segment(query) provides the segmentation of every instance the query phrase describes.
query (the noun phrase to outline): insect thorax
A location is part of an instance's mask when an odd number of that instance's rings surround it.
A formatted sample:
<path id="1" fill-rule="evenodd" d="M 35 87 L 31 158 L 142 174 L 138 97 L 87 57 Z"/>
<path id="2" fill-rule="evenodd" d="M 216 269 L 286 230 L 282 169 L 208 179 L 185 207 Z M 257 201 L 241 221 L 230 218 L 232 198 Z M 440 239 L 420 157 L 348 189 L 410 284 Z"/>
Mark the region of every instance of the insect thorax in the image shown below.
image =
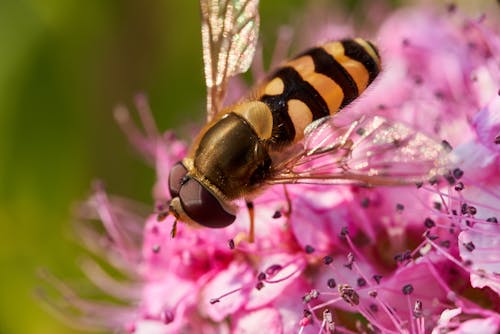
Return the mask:
<path id="1" fill-rule="evenodd" d="M 202 136 L 194 155 L 194 165 L 196 172 L 202 175 L 229 200 L 237 198 L 250 193 L 266 179 L 270 169 L 271 161 L 264 143 L 249 123 L 241 116 L 234 112 L 230 112 L 213 124 Z"/>

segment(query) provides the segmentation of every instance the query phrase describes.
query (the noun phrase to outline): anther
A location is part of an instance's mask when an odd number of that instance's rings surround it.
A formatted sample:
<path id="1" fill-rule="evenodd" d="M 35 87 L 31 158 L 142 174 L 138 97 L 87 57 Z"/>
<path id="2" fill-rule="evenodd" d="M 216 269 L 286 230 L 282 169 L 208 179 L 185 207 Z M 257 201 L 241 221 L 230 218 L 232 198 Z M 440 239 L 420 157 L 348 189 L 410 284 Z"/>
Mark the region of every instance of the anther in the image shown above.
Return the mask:
<path id="1" fill-rule="evenodd" d="M 323 318 L 327 325 L 328 330 L 332 333 L 335 331 L 335 325 L 334 323 L 332 314 L 330 310 L 329 309 L 325 309 L 323 313 Z"/>
<path id="2" fill-rule="evenodd" d="M 464 187 L 463 181 L 462 183 L 461 181 L 457 183 L 454 188 L 457 191 L 461 191 L 465 188 Z"/>
<path id="3" fill-rule="evenodd" d="M 380 282 L 383 276 L 378 274 L 376 274 L 372 276 L 373 280 L 378 284 L 380 284 Z"/>
<path id="4" fill-rule="evenodd" d="M 450 173 L 452 172 L 449 172 L 445 174 L 444 177 L 447 181 L 449 184 L 450 185 L 454 185 L 456 181 L 455 177 Z"/>
<path id="5" fill-rule="evenodd" d="M 333 257 L 328 255 L 323 258 L 323 262 L 325 265 L 329 265 L 330 264 L 333 262 Z"/>
<path id="6" fill-rule="evenodd" d="M 366 286 L 367 283 L 365 279 L 361 277 L 357 279 L 357 283 L 358 287 L 362 287 Z"/>
<path id="7" fill-rule="evenodd" d="M 429 179 L 429 183 L 430 185 L 434 185 L 438 184 L 438 178 L 435 176 L 434 176 Z"/>
<path id="8" fill-rule="evenodd" d="M 404 210 L 404 205 L 400 203 L 397 203 L 396 206 L 396 211 L 401 212 Z"/>
<path id="9" fill-rule="evenodd" d="M 414 287 L 411 284 L 407 284 L 403 286 L 402 291 L 404 295 L 408 295 L 412 293 L 414 291 Z"/>
<path id="10" fill-rule="evenodd" d="M 444 149 L 448 152 L 450 152 L 454 149 L 453 148 L 449 142 L 445 140 L 442 140 L 441 144 Z"/>
<path id="11" fill-rule="evenodd" d="M 345 226 L 341 228 L 340 236 L 343 240 L 348 234 L 349 236 L 348 228 Z"/>
<path id="12" fill-rule="evenodd" d="M 369 198 L 365 197 L 366 198 L 361 199 L 360 203 L 361 207 L 366 208 L 370 205 L 370 202 Z"/>
<path id="13" fill-rule="evenodd" d="M 315 249 L 314 247 L 310 245 L 306 245 L 305 248 L 305 250 L 306 254 L 310 254 L 314 253 Z"/>
<path id="14" fill-rule="evenodd" d="M 352 266 L 354 261 L 354 256 L 352 252 L 349 252 L 347 256 L 347 263 L 343 265 L 348 269 L 352 270 Z"/>
<path id="15" fill-rule="evenodd" d="M 424 226 L 427 228 L 431 228 L 435 226 L 436 225 L 434 221 L 431 218 L 427 217 L 424 221 Z"/>
<path id="16" fill-rule="evenodd" d="M 413 315 L 415 318 L 419 318 L 422 317 L 423 313 L 422 308 L 422 302 L 419 300 L 418 299 L 415 303 L 413 310 Z"/>
<path id="17" fill-rule="evenodd" d="M 468 205 L 465 203 L 463 203 L 461 207 L 461 213 L 465 215 L 468 211 Z"/>
<path id="18" fill-rule="evenodd" d="M 450 246 L 450 240 L 443 240 L 441 241 L 440 242 L 440 246 L 445 248 L 449 248 Z"/>
<path id="19" fill-rule="evenodd" d="M 498 223 L 498 221 L 496 217 L 490 217 L 486 219 L 487 222 Z"/>
<path id="20" fill-rule="evenodd" d="M 456 12 L 457 6 L 455 3 L 449 3 L 447 6 L 447 10 L 450 14 Z"/>
<path id="21" fill-rule="evenodd" d="M 366 130 L 364 128 L 360 127 L 356 129 L 356 134 L 360 135 L 358 136 L 363 136 L 365 134 Z"/>
<path id="22" fill-rule="evenodd" d="M 475 246 L 472 241 L 471 241 L 467 243 L 463 243 L 463 246 L 470 252 L 472 252 L 475 248 Z"/>
<path id="23" fill-rule="evenodd" d="M 235 243 L 233 239 L 231 239 L 228 241 L 228 245 L 231 250 L 233 250 L 235 247 Z"/>
<path id="24" fill-rule="evenodd" d="M 164 324 L 168 324 L 172 322 L 174 319 L 174 314 L 172 311 L 168 310 L 164 310 L 160 315 L 160 317 Z"/>
<path id="25" fill-rule="evenodd" d="M 397 253 L 394 257 L 394 260 L 397 262 L 402 262 L 403 258 L 402 254 L 401 253 Z"/>
<path id="26" fill-rule="evenodd" d="M 457 180 L 461 178 L 463 176 L 464 172 L 459 168 L 455 168 L 453 171 L 453 175 Z"/>
<path id="27" fill-rule="evenodd" d="M 275 264 L 270 266 L 265 270 L 266 275 L 271 276 L 271 277 L 277 274 L 282 268 L 282 266 L 278 264 Z"/>
<path id="28" fill-rule="evenodd" d="M 312 323 L 313 317 L 312 319 L 312 314 L 309 310 L 305 309 L 303 311 L 303 318 L 299 321 L 299 325 L 303 327 L 308 325 Z"/>
<path id="29" fill-rule="evenodd" d="M 303 302 L 307 304 L 308 303 L 312 300 L 317 299 L 319 296 L 319 291 L 315 290 L 317 289 L 313 289 L 302 297 L 303 301 Z"/>
<path id="30" fill-rule="evenodd" d="M 334 278 L 330 278 L 329 280 L 328 278 L 327 284 L 329 288 L 335 288 L 336 286 L 336 282 Z"/>
<path id="31" fill-rule="evenodd" d="M 273 219 L 277 219 L 281 217 L 282 215 L 281 211 L 277 210 L 278 211 L 275 211 L 272 217 Z"/>
<path id="32" fill-rule="evenodd" d="M 355 290 L 347 284 L 340 284 L 338 288 L 340 295 L 344 301 L 353 306 L 359 304 L 359 296 Z"/>

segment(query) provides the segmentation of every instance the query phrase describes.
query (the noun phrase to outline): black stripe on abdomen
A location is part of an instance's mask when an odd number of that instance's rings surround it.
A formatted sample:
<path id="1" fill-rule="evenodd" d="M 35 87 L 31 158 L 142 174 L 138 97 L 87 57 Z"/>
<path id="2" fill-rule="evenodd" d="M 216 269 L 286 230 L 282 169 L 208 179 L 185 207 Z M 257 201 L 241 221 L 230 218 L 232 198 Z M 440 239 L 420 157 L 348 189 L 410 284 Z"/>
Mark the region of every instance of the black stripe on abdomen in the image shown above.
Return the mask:
<path id="1" fill-rule="evenodd" d="M 314 48 L 307 51 L 299 56 L 310 56 L 313 60 L 315 68 L 315 72 L 322 74 L 328 77 L 341 87 L 344 96 L 340 108 L 344 107 L 358 97 L 359 94 L 357 85 L 351 76 L 343 66 L 332 56 L 322 48 Z M 335 112 L 334 110 L 329 112 Z"/>
<path id="2" fill-rule="evenodd" d="M 378 74 L 380 70 L 376 62 L 371 55 L 367 52 L 365 48 L 352 39 L 341 40 L 342 45 L 344 48 L 344 54 L 350 58 L 359 62 L 365 67 L 368 72 L 369 76 L 368 85 L 375 79 Z M 377 53 L 378 51 L 374 46 L 373 48 Z M 372 45 L 371 43 L 368 45 Z"/>
<path id="3" fill-rule="evenodd" d="M 271 142 L 279 146 L 291 143 L 295 137 L 295 129 L 288 113 L 288 108 L 287 104 L 289 100 L 296 99 L 305 103 L 311 112 L 314 120 L 327 116 L 329 112 L 328 106 L 322 97 L 311 84 L 304 80 L 298 72 L 293 67 L 283 67 L 278 70 L 271 76 L 269 81 L 276 77 L 282 78 L 284 85 L 284 89 L 282 93 L 278 95 L 264 95 L 259 99 L 268 105 L 272 112 L 273 120 L 273 126 Z"/>

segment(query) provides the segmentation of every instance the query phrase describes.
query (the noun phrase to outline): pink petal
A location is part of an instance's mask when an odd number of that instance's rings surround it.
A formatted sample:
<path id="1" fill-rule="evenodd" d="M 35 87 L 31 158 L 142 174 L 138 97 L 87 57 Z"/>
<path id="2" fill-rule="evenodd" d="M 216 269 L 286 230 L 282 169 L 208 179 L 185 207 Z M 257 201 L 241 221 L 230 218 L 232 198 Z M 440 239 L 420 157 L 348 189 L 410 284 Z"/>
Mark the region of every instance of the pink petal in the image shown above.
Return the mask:
<path id="1" fill-rule="evenodd" d="M 244 309 L 253 309 L 261 307 L 268 304 L 283 295 L 283 291 L 290 285 L 302 274 L 306 264 L 305 259 L 299 255 L 291 255 L 284 253 L 281 254 L 277 254 L 264 258 L 262 262 L 259 266 L 261 272 L 265 273 L 268 268 L 275 265 L 279 265 L 283 267 L 273 276 L 266 278 L 271 281 L 276 281 L 276 283 L 270 283 L 264 282 L 264 287 L 261 289 L 251 289 L 249 300 Z"/>
<path id="2" fill-rule="evenodd" d="M 199 306 L 200 312 L 215 321 L 221 321 L 227 316 L 232 314 L 240 309 L 247 302 L 249 293 L 253 285 L 251 284 L 255 278 L 253 271 L 246 263 L 232 262 L 228 268 L 220 272 L 204 286 L 200 296 Z M 215 303 L 214 300 L 227 293 L 229 294 Z"/>
<path id="3" fill-rule="evenodd" d="M 458 329 L 448 333 L 453 334 L 479 334 L 477 333 L 486 334 L 495 334 L 499 333 L 500 329 L 500 319 L 497 317 L 491 317 L 484 319 L 474 319 L 463 322 Z"/>
<path id="4" fill-rule="evenodd" d="M 300 196 L 298 194 L 292 197 L 292 214 L 289 221 L 296 239 L 304 249 L 308 246 L 312 246 L 318 254 L 327 254 L 331 250 L 333 246 L 339 243 L 339 235 L 342 229 L 349 226 L 351 222 L 349 210 L 347 204 L 352 198 L 352 194 L 348 191 L 347 187 L 333 187 L 318 186 L 314 187 L 308 187 L 302 190 Z"/>
<path id="5" fill-rule="evenodd" d="M 495 143 L 496 138 L 500 138 L 500 96 L 497 95 L 475 116 L 472 124 L 475 130 L 479 140 L 482 144 L 498 154 L 500 153 L 500 145 Z"/>
<path id="6" fill-rule="evenodd" d="M 233 330 L 233 334 L 260 334 L 264 333 L 269 334 L 279 334 L 283 333 L 283 328 L 281 316 L 279 312 L 274 308 L 268 307 L 253 311 L 244 313 L 237 318 Z"/>

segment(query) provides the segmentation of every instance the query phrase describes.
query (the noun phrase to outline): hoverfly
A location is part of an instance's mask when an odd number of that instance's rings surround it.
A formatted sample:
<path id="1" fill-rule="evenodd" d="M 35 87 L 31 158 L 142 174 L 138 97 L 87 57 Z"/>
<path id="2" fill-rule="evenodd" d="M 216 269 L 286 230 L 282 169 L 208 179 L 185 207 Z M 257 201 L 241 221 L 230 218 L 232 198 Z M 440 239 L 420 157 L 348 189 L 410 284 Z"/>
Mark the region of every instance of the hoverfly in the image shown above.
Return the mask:
<path id="1" fill-rule="evenodd" d="M 259 24 L 258 0 L 201 0 L 203 55 L 207 95 L 207 123 L 194 141 L 187 156 L 171 168 L 168 182 L 171 196 L 168 212 L 181 221 L 216 228 L 225 227 L 236 219 L 235 200 L 243 198 L 248 201 L 266 185 L 294 183 L 385 185 L 399 185 L 422 181 L 438 173 L 445 150 L 439 143 L 399 123 L 392 123 L 380 116 L 367 116 L 357 119 L 337 112 L 361 94 L 381 70 L 381 60 L 376 47 L 366 40 L 359 38 L 330 42 L 302 53 L 283 64 L 245 98 L 236 104 L 223 108 L 223 101 L 229 78 L 249 69 L 256 47 Z"/>

